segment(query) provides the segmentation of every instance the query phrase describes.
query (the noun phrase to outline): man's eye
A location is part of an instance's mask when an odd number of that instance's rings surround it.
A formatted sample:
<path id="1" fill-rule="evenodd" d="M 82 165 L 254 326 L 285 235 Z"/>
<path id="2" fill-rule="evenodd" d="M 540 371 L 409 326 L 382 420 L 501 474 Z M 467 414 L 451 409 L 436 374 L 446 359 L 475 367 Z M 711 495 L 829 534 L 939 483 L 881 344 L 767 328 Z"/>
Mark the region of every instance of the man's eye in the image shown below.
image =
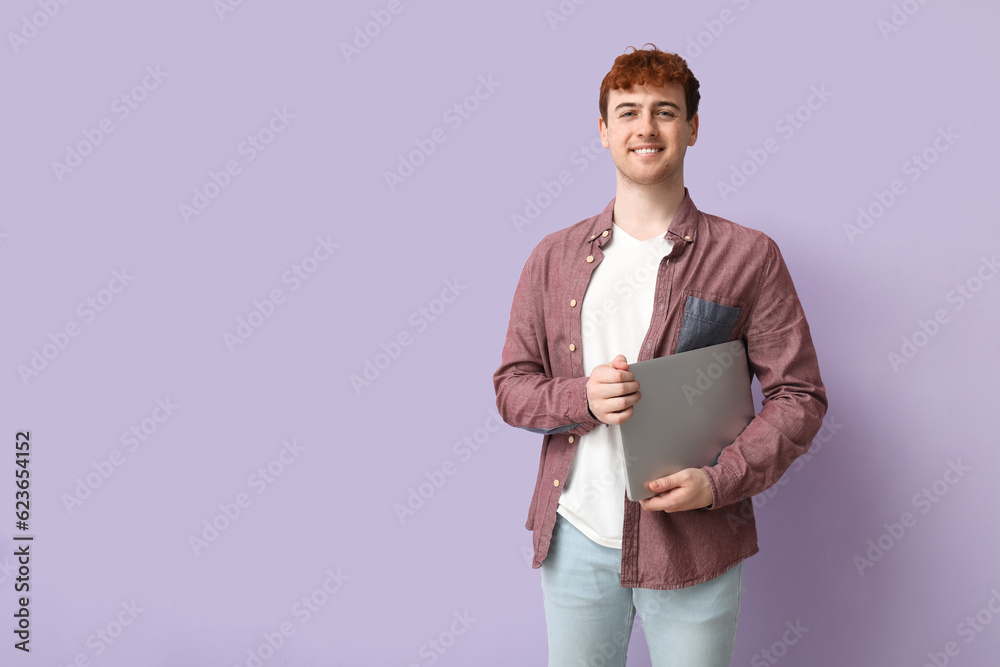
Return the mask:
<path id="1" fill-rule="evenodd" d="M 621 114 L 621 118 L 622 117 L 635 113 L 632 111 L 628 111 Z"/>

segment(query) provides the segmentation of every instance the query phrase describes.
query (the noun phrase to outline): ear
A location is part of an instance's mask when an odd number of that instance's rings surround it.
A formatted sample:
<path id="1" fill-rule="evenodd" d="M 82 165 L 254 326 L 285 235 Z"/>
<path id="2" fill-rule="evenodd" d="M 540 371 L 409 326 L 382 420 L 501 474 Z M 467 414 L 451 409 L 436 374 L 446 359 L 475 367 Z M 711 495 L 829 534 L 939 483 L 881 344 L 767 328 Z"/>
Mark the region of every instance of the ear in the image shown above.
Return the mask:
<path id="1" fill-rule="evenodd" d="M 607 126 L 604 121 L 603 117 L 599 116 L 599 131 L 602 144 L 605 148 L 610 148 L 609 142 L 607 138 Z"/>
<path id="2" fill-rule="evenodd" d="M 697 139 L 699 126 L 699 115 L 696 113 L 690 122 L 691 134 L 688 142 L 688 146 L 692 146 L 695 145 Z"/>

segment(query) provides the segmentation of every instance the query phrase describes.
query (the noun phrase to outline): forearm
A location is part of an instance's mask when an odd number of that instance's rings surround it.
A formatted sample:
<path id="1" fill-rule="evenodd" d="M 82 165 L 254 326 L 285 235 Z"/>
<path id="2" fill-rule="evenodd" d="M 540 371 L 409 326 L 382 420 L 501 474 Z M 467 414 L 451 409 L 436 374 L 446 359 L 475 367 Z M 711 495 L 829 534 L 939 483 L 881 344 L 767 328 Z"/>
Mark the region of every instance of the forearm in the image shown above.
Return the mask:
<path id="1" fill-rule="evenodd" d="M 773 246 L 762 276 L 759 297 L 745 331 L 749 367 L 759 380 L 764 399 L 762 408 L 735 442 L 723 450 L 716 465 L 702 469 L 709 478 L 715 498 L 713 509 L 735 503 L 760 493 L 776 483 L 796 458 L 805 453 L 822 425 L 828 402 L 808 324 L 787 270 L 777 248 Z"/>
<path id="2" fill-rule="evenodd" d="M 526 263 L 515 291 L 500 366 L 492 377 L 497 399 L 497 408 L 504 421 L 510 425 L 546 434 L 565 433 L 583 435 L 601 424 L 588 411 L 586 387 L 588 377 L 558 376 L 554 370 L 548 343 L 553 334 L 550 329 L 559 325 L 546 319 L 544 280 L 539 265 L 539 252 L 537 247 Z"/>
<path id="3" fill-rule="evenodd" d="M 708 509 L 717 509 L 759 494 L 776 483 L 796 459 L 807 451 L 813 439 L 820 429 L 827 405 L 824 392 L 787 396 L 769 401 L 734 443 L 723 450 L 716 465 L 702 468 L 710 480 L 715 501 Z"/>
<path id="4" fill-rule="evenodd" d="M 493 377 L 497 398 L 497 408 L 504 421 L 510 425 L 546 434 L 567 432 L 576 435 L 582 435 L 601 425 L 588 410 L 586 391 L 587 377 L 567 378 L 551 378 L 541 372 L 524 369 L 531 364 L 522 363 L 501 366 Z"/>

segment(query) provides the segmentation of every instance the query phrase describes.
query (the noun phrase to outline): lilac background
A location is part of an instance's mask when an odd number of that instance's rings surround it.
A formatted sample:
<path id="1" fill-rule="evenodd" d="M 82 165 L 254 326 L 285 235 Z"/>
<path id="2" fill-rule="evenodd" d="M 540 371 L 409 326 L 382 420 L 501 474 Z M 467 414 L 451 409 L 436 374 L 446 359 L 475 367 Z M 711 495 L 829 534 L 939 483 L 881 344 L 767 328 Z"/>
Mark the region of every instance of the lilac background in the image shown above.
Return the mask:
<path id="1" fill-rule="evenodd" d="M 758 503 L 761 553 L 747 561 L 734 665 L 774 664 L 761 651 L 775 651 L 787 665 L 923 665 L 953 642 L 954 665 L 991 665 L 1000 647 L 1000 622 L 986 604 L 1000 587 L 995 507 L 999 281 L 975 282 L 976 271 L 997 253 L 997 4 L 983 0 L 902 4 L 914 13 L 884 36 L 878 21 L 892 21 L 892 2 L 795 3 L 788 0 L 691 3 L 562 2 L 565 20 L 550 24 L 558 2 L 400 2 L 401 11 L 349 62 L 340 48 L 390 3 L 245 2 L 220 15 L 210 0 L 150 4 L 108 0 L 66 4 L 24 43 L 12 43 L 41 4 L 14 0 L 2 9 L 3 199 L 0 233 L 3 326 L 0 607 L 3 665 L 242 665 L 286 621 L 295 631 L 263 665 L 539 665 L 547 653 L 538 571 L 530 568 L 530 535 L 523 526 L 537 468 L 540 436 L 504 426 L 492 433 L 493 386 L 516 280 L 531 249 L 545 234 L 600 212 L 614 194 L 614 167 L 605 151 L 582 163 L 577 149 L 596 138 L 598 86 L 617 54 L 648 41 L 685 55 L 702 84 L 701 133 L 688 155 L 687 184 L 699 208 L 762 230 L 779 242 L 809 317 L 830 399 L 829 439 Z M 31 656 L 13 650 L 13 434 L 26 428 L 32 436 Z M 246 341 L 230 351 L 223 337 L 275 288 L 286 298 Z M 242 171 L 188 223 L 178 210 L 231 159 Z M 771 136 L 780 147 L 735 193 L 721 197 L 717 185 Z M 392 191 L 383 176 L 437 128 L 447 139 Z M 574 180 L 530 225 L 517 229 L 512 221 L 565 168 Z M 252 503 L 197 555 L 189 542 L 242 492 Z M 281 276 L 312 253 L 320 236 L 340 247 L 294 292 Z M 115 128 L 60 181 L 52 168 L 106 117 Z M 844 231 L 896 178 L 907 190 L 860 236 Z M 455 472 L 404 522 L 393 509 L 448 461 Z M 402 333 L 411 343 L 359 393 L 349 380 Z M 249 478 L 294 439 L 303 450 L 259 496 Z M 76 310 L 124 268 L 134 278 L 91 322 Z M 268 124 L 276 107 L 295 116 L 251 162 L 237 147 Z M 889 358 L 940 308 L 948 318 L 907 363 L 893 367 Z M 903 163 L 933 144 L 940 128 L 959 136 L 914 183 Z M 168 74 L 124 120 L 111 102 L 141 84 L 148 66 Z M 72 320 L 81 330 L 35 376 L 18 373 Z M 807 101 L 813 86 L 833 93 L 789 138 L 775 124 Z M 117 449 L 123 460 L 89 497 L 67 509 L 66 498 Z M 304 622 L 293 606 L 319 589 L 331 570 L 349 578 Z M 475 92 L 482 76 L 499 84 L 457 128 L 443 114 Z M 969 469 L 931 506 L 913 502 L 958 460 Z M 133 600 L 142 611 L 109 646 L 97 638 Z M 880 538 L 892 547 L 860 575 L 856 561 Z M 144 420 L 152 434 L 132 452 L 119 436 Z M 650 665 L 637 622 L 628 665 Z M 885 528 L 909 510 L 916 522 L 897 541 Z M 951 291 L 970 280 L 982 289 L 960 309 Z M 436 303 L 448 280 L 463 286 L 442 313 Z M 787 621 L 810 628 L 794 645 L 782 644 Z M 148 420 L 167 397 L 178 407 L 160 425 Z M 439 314 L 423 328 L 410 315 L 433 305 Z M 466 437 L 483 441 L 477 452 L 456 444 Z M 959 625 L 979 613 L 980 632 Z"/>

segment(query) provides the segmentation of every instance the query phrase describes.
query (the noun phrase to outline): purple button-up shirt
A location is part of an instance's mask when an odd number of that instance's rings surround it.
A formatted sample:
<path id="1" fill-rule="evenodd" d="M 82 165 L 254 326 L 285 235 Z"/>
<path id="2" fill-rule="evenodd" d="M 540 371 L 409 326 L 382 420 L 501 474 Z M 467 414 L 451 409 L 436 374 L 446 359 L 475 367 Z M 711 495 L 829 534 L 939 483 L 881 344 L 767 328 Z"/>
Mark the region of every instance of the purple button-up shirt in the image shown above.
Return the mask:
<path id="1" fill-rule="evenodd" d="M 762 408 L 735 442 L 724 448 L 715 465 L 703 467 L 712 488 L 714 503 L 706 508 L 678 512 L 648 511 L 626 498 L 623 522 L 621 586 L 657 589 L 678 589 L 710 580 L 759 550 L 751 498 L 774 484 L 797 457 L 805 453 L 819 429 L 828 404 L 808 326 L 790 276 L 776 244 L 765 234 L 699 211 L 685 189 L 685 197 L 665 236 L 674 246 L 658 269 L 652 319 L 636 362 L 741 338 L 746 346 L 750 371 L 758 377 L 764 398 Z M 612 236 L 613 199 L 602 213 L 547 236 L 531 251 L 515 291 L 501 364 L 493 377 L 500 416 L 509 424 L 543 434 L 540 465 L 525 527 L 533 531 L 534 568 L 540 567 L 550 546 L 559 498 L 581 435 L 604 425 L 593 418 L 588 411 L 582 349 L 581 306 L 592 274 L 603 258 L 602 248 Z"/>

